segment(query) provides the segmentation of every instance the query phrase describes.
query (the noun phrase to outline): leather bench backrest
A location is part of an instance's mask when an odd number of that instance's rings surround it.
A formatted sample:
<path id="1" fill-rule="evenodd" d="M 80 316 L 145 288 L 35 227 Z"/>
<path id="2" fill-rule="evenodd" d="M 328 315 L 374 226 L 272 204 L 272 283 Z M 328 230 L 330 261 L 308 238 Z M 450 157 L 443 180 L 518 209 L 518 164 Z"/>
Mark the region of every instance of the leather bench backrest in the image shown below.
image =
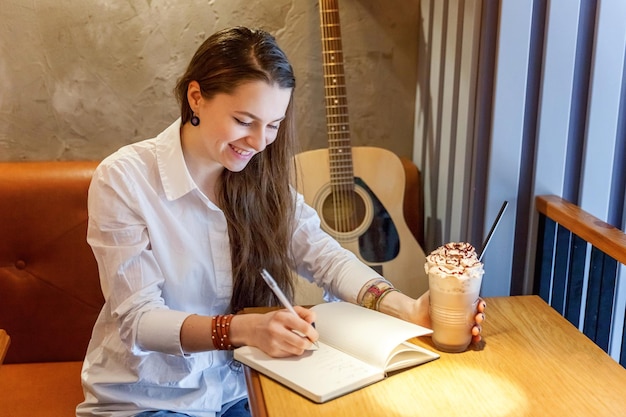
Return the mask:
<path id="1" fill-rule="evenodd" d="M 0 163 L 0 325 L 11 337 L 11 345 L 4 363 L 75 361 L 83 359 L 93 326 L 103 302 L 96 261 L 86 240 L 87 218 L 87 194 L 90 181 L 97 162 L 6 162 Z"/>

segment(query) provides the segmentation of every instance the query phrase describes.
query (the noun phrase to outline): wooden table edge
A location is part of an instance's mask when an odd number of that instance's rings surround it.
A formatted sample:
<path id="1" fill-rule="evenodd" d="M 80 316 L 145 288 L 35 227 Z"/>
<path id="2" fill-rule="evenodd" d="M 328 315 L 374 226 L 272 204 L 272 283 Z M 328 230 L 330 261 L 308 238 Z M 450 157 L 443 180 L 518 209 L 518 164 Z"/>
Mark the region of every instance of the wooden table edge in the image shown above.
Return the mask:
<path id="1" fill-rule="evenodd" d="M 262 386 L 260 380 L 260 374 L 249 367 L 245 365 L 242 365 L 244 370 L 246 383 L 248 392 L 248 399 L 251 413 L 253 417 L 266 417 L 268 416 L 263 394 Z"/>

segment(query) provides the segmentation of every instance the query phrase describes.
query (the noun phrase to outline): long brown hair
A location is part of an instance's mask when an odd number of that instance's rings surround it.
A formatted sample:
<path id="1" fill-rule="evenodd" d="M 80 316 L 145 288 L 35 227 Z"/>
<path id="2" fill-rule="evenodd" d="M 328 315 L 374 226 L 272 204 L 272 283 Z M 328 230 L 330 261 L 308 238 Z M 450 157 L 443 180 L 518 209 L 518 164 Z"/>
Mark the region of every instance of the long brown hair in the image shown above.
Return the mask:
<path id="1" fill-rule="evenodd" d="M 281 123 L 276 140 L 262 152 L 254 156 L 242 172 L 232 172 L 224 169 L 217 184 L 216 193 L 219 205 L 226 215 L 230 241 L 233 287 L 231 310 L 235 312 L 245 307 L 279 305 L 279 302 L 260 276 L 260 269 L 265 268 L 271 273 L 288 297 L 293 298 L 293 264 L 290 248 L 294 215 L 294 195 L 290 187 L 295 145 L 293 100 L 290 100 L 284 119 Z M 181 105 L 181 116 L 183 124 L 190 120 L 192 112 L 187 99 L 187 89 L 190 82 L 195 80 L 199 83 L 204 98 L 209 99 L 219 93 L 232 93 L 235 88 L 246 82 L 260 80 L 286 88 L 295 89 L 295 77 L 291 66 L 285 54 L 278 46 L 273 36 L 265 31 L 236 27 L 219 31 L 207 39 L 199 48 L 192 59 L 186 72 L 177 83 L 176 93 Z"/>

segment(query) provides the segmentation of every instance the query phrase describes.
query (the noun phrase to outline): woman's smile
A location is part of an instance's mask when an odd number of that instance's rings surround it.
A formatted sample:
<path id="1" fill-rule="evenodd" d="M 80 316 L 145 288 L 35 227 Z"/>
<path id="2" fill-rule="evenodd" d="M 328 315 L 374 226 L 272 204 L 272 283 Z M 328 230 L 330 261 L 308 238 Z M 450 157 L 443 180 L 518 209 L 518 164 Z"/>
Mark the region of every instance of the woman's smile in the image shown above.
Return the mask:
<path id="1" fill-rule="evenodd" d="M 245 158 L 248 159 L 254 154 L 254 152 L 245 150 L 236 146 L 232 144 L 229 145 L 232 150 L 240 156 Z"/>

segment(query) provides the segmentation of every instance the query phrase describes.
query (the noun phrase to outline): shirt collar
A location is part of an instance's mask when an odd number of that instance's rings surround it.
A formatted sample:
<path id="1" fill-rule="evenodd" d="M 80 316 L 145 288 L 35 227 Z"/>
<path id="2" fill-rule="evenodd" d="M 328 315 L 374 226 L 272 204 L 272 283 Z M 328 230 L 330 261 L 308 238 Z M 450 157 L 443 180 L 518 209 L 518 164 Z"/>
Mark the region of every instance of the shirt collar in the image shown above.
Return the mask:
<path id="1" fill-rule="evenodd" d="M 197 188 L 197 186 L 190 175 L 183 156 L 180 132 L 181 124 L 181 119 L 179 118 L 160 134 L 156 137 L 156 154 L 158 167 L 166 198 L 171 201 L 179 198 Z"/>

